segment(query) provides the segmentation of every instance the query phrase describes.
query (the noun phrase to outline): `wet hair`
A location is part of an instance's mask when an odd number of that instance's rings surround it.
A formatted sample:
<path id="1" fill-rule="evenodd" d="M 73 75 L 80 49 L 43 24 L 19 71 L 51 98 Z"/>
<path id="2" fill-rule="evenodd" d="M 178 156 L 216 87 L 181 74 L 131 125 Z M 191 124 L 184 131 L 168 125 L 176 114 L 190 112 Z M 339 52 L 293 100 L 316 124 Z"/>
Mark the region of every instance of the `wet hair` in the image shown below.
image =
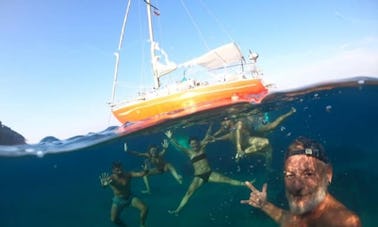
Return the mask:
<path id="1" fill-rule="evenodd" d="M 115 161 L 112 163 L 112 167 L 113 169 L 118 168 L 122 168 L 122 163 L 119 161 Z"/>
<path id="2" fill-rule="evenodd" d="M 326 152 L 323 146 L 319 143 L 311 139 L 301 136 L 296 139 L 289 147 L 286 152 L 285 157 L 285 162 L 290 156 L 297 155 L 305 155 L 317 158 L 319 160 L 327 164 L 329 164 L 329 160 L 327 156 Z"/>

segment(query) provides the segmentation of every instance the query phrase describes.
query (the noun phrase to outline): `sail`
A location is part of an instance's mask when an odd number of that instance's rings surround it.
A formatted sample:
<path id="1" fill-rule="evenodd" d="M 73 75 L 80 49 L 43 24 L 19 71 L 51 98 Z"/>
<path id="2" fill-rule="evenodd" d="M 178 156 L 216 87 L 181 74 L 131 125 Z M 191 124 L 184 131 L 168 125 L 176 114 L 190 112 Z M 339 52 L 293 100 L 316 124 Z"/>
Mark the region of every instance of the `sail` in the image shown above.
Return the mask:
<path id="1" fill-rule="evenodd" d="M 170 73 L 176 69 L 177 67 L 177 65 L 175 63 L 169 62 L 165 64 L 163 64 L 158 61 L 155 64 L 155 68 L 157 73 L 157 77 L 159 78 L 165 75 Z"/>
<path id="2" fill-rule="evenodd" d="M 158 79 L 159 78 L 177 69 L 177 65 L 173 62 L 169 60 L 167 53 L 161 48 L 157 42 L 154 42 L 153 45 L 153 54 L 152 58 L 155 75 Z M 159 53 L 160 53 L 160 55 L 156 54 Z"/>
<path id="3" fill-rule="evenodd" d="M 202 66 L 208 69 L 215 69 L 223 67 L 230 65 L 234 63 L 240 63 L 243 57 L 241 52 L 239 48 L 236 43 L 233 42 L 228 44 L 224 45 L 212 50 L 201 56 L 186 62 L 181 66 L 188 67 L 198 65 Z"/>
<path id="4" fill-rule="evenodd" d="M 176 63 L 170 61 L 168 57 L 168 55 L 161 47 L 160 49 L 159 43 L 153 41 L 152 46 L 152 65 L 155 78 L 159 79 L 161 77 L 177 69 L 177 67 Z"/>

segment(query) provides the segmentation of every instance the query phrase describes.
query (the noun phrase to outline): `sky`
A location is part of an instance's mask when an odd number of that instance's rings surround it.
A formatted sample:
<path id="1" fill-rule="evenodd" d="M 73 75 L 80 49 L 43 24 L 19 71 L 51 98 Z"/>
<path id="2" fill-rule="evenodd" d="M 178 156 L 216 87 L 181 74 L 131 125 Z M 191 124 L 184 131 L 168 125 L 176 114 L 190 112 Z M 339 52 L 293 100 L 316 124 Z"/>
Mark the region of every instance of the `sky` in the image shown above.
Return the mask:
<path id="1" fill-rule="evenodd" d="M 102 131 L 108 127 L 119 124 L 111 114 L 109 104 L 111 93 L 115 60 L 114 53 L 117 49 L 119 37 L 127 0 L 32 0 L 0 0 L 0 121 L 26 137 L 28 143 L 36 143 L 46 136 L 54 136 L 60 139 L 66 139 L 73 136 Z M 309 83 L 360 76 L 378 77 L 378 0 L 330 0 L 308 1 L 286 0 L 282 1 L 260 0 L 238 0 L 230 1 L 208 0 L 158 0 L 152 2 L 159 10 L 160 16 L 154 16 L 155 26 L 155 38 L 173 61 L 183 62 L 204 53 L 208 50 L 232 41 L 237 42 L 246 56 L 249 49 L 259 53 L 258 67 L 264 74 L 264 81 L 275 83 L 279 88 L 294 88 Z M 139 82 L 148 79 L 150 72 L 148 55 L 145 54 L 148 47 L 148 41 L 143 0 L 133 0 L 122 52 L 120 73 L 134 79 L 125 86 L 137 87 Z"/>

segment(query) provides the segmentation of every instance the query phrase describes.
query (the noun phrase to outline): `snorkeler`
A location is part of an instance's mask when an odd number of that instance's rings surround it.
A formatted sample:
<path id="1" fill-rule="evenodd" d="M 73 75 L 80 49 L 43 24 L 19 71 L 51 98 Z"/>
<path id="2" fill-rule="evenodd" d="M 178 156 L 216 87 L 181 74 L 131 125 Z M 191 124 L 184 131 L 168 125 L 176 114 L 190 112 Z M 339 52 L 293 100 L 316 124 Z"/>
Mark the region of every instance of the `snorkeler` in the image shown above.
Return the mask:
<path id="1" fill-rule="evenodd" d="M 149 175 L 153 175 L 165 173 L 165 172 L 169 171 L 179 184 L 182 184 L 182 176 L 178 174 L 174 166 L 171 164 L 165 161 L 163 157 L 169 145 L 168 141 L 164 140 L 162 144 L 161 144 L 163 148 L 161 152 L 158 152 L 158 146 L 154 145 L 149 146 L 148 151 L 144 153 L 142 153 L 134 151 L 128 151 L 127 143 L 124 143 L 124 151 L 128 153 L 136 156 L 145 158 L 145 162 L 144 165 L 145 169 L 148 169 L 149 173 Z M 143 179 L 147 190 L 143 190 L 142 193 L 152 194 L 151 193 L 150 185 L 149 182 L 148 177 L 147 175 L 143 177 Z M 149 168 L 152 164 L 153 168 Z"/>
<path id="2" fill-rule="evenodd" d="M 170 210 L 169 213 L 173 214 L 178 215 L 180 212 L 197 189 L 207 182 L 222 183 L 229 184 L 235 186 L 242 186 L 245 184 L 240 181 L 232 179 L 212 170 L 207 159 L 205 152 L 205 148 L 211 139 L 210 135 L 211 127 L 210 125 L 205 137 L 201 141 L 194 137 L 189 138 L 189 148 L 186 148 L 177 143 L 176 139 L 173 139 L 173 135 L 172 131 L 165 132 L 165 134 L 169 140 L 178 150 L 182 151 L 190 158 L 194 171 L 194 176 L 192 181 L 190 185 L 180 203 L 178 207 L 174 210 Z"/>
<path id="3" fill-rule="evenodd" d="M 136 177 L 142 177 L 149 173 L 148 171 L 134 172 L 126 172 L 124 171 L 120 162 L 113 162 L 112 169 L 112 174 L 110 175 L 107 173 L 102 173 L 99 177 L 101 185 L 104 187 L 110 186 L 114 194 L 110 217 L 111 221 L 119 226 L 126 226 L 120 218 L 120 214 L 125 207 L 131 206 L 138 209 L 140 212 L 140 226 L 145 227 L 145 224 L 148 212 L 148 206 L 137 197 L 133 196 L 131 192 L 131 178 Z"/>

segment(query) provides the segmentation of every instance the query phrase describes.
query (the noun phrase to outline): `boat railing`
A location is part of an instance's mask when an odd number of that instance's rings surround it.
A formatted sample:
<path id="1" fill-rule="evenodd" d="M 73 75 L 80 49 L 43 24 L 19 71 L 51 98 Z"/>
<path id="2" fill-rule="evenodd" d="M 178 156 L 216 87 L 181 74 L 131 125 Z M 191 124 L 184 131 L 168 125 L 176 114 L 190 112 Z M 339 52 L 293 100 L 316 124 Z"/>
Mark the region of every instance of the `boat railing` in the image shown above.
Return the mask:
<path id="1" fill-rule="evenodd" d="M 126 101 L 124 101 L 118 105 L 136 103 L 144 100 L 148 100 L 172 94 L 179 92 L 188 91 L 195 88 L 202 87 L 210 86 L 218 84 L 249 79 L 261 79 L 261 73 L 257 71 L 255 65 L 247 63 L 243 63 L 210 70 L 207 70 L 201 67 L 192 67 L 188 69 L 184 69 L 180 71 L 176 71 L 172 76 L 168 75 L 162 82 L 163 86 L 157 89 L 147 90 L 143 89 L 138 92 L 136 97 L 128 99 L 122 99 Z"/>

